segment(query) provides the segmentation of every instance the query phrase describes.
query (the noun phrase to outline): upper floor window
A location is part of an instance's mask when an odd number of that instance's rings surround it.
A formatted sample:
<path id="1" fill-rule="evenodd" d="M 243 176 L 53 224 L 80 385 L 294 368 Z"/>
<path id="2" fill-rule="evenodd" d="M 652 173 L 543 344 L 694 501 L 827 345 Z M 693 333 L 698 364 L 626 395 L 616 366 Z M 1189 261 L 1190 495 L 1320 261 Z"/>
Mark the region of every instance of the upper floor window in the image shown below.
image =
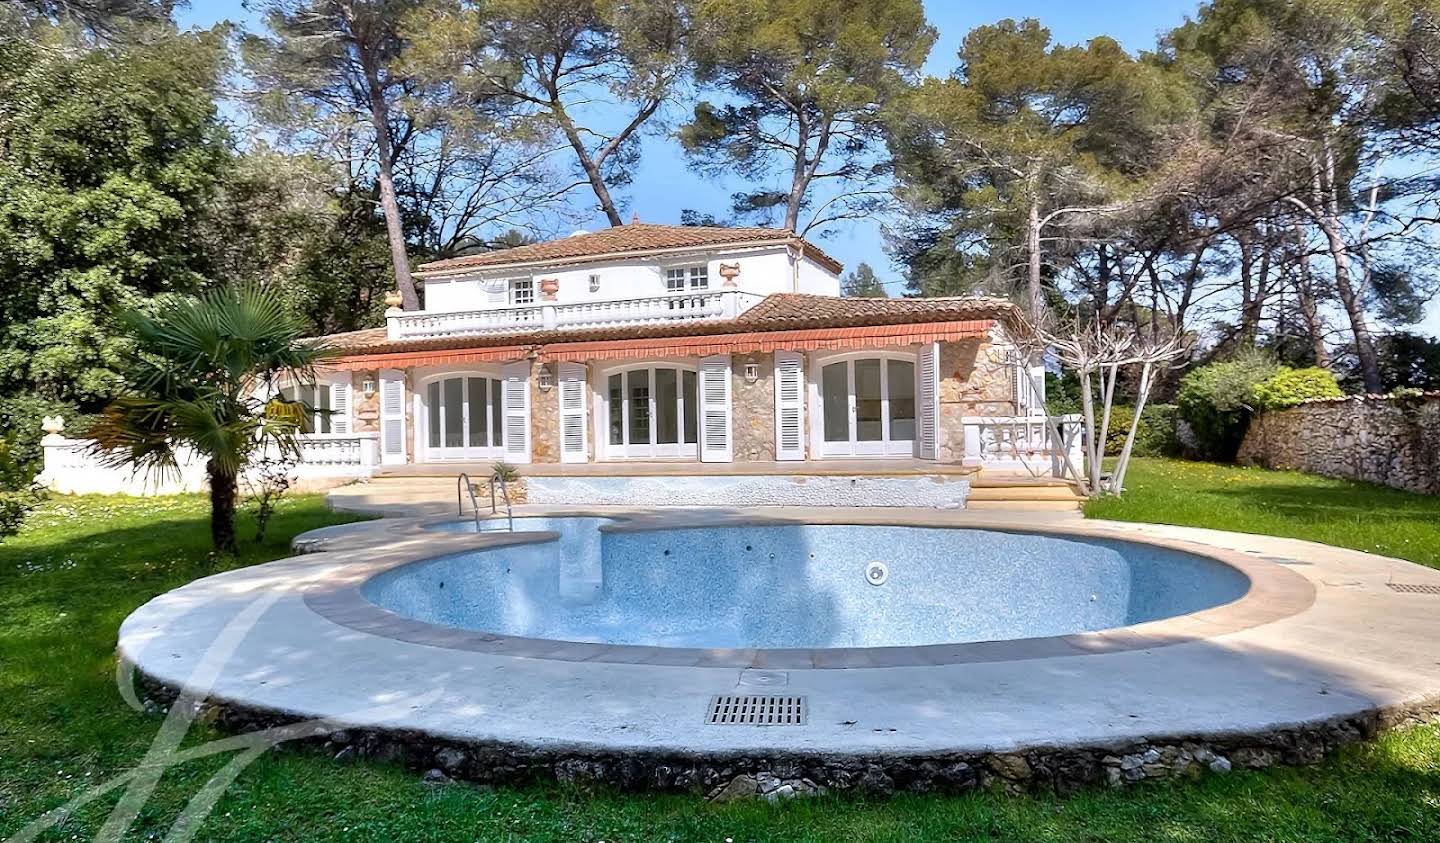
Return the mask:
<path id="1" fill-rule="evenodd" d="M 513 279 L 509 282 L 509 300 L 511 305 L 526 305 L 535 303 L 535 291 L 533 279 L 529 278 Z"/>
<path id="2" fill-rule="evenodd" d="M 682 292 L 687 289 L 694 290 L 701 290 L 708 289 L 708 280 L 707 267 L 703 265 L 696 266 L 671 268 L 667 270 L 666 283 L 668 292 Z"/>

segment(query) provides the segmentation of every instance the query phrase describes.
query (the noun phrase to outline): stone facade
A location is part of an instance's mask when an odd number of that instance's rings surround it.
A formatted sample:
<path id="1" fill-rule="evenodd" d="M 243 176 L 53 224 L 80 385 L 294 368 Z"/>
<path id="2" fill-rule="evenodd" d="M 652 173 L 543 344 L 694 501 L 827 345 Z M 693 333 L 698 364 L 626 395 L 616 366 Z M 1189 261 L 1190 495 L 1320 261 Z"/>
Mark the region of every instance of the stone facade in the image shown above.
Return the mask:
<path id="1" fill-rule="evenodd" d="M 539 366 L 532 363 L 529 377 L 531 408 L 530 430 L 531 434 L 531 463 L 552 464 L 561 462 L 561 444 L 558 369 L 555 363 L 550 364 L 552 387 L 546 392 L 539 388 Z M 587 425 L 589 420 L 587 406 Z"/>
<path id="2" fill-rule="evenodd" d="M 733 459 L 737 462 L 752 462 L 773 461 L 775 457 L 775 410 L 774 355 L 770 353 L 736 354 L 732 361 L 732 409 Z M 753 384 L 747 381 L 745 374 L 746 365 L 752 363 L 758 365 L 759 377 Z"/>
<path id="3" fill-rule="evenodd" d="M 1440 391 L 1414 397 L 1389 397 L 1371 396 L 1311 401 L 1289 409 L 1265 412 L 1252 421 L 1236 459 L 1241 463 L 1372 482 L 1419 493 L 1440 494 Z"/>
<path id="4" fill-rule="evenodd" d="M 963 419 L 968 416 L 1002 416 L 1015 414 L 1015 368 L 1007 362 L 1010 347 L 998 337 L 940 344 L 940 361 L 939 406 L 936 456 L 940 462 L 953 463 L 961 461 L 965 454 L 965 432 Z"/>
<path id="5" fill-rule="evenodd" d="M 995 337 L 941 344 L 937 456 L 940 462 L 959 463 L 964 455 L 964 417 L 1014 414 L 1015 369 L 1007 361 L 1011 348 L 998 328 Z M 775 461 L 775 410 L 774 353 L 736 354 L 732 360 L 732 426 L 734 463 Z M 543 392 L 539 387 L 539 365 L 532 364 L 530 376 L 531 422 L 531 462 L 542 464 L 561 463 L 560 413 L 557 363 L 551 363 L 553 388 Z M 379 394 L 364 398 L 358 387 L 365 378 L 379 379 L 376 371 L 356 371 L 353 377 L 357 432 L 379 431 Z M 407 449 L 413 462 L 414 422 L 413 373 L 407 369 Z M 808 383 L 805 424 L 808 458 L 817 460 L 818 444 L 812 435 L 811 417 L 818 410 L 808 398 Z M 586 427 L 588 438 L 594 439 L 594 414 L 597 408 L 594 395 L 586 389 Z M 758 376 L 753 384 L 746 379 L 747 363 L 758 367 Z M 597 462 L 598 444 L 590 441 L 588 460 Z M 809 358 L 804 367 L 807 379 L 812 374 Z M 891 350 L 915 351 L 915 345 Z"/>
<path id="6" fill-rule="evenodd" d="M 351 372 L 351 391 L 353 431 L 358 432 L 378 432 L 380 428 L 380 403 L 378 370 L 365 370 Z M 367 380 L 375 386 L 370 396 L 366 396 L 362 388 Z"/>

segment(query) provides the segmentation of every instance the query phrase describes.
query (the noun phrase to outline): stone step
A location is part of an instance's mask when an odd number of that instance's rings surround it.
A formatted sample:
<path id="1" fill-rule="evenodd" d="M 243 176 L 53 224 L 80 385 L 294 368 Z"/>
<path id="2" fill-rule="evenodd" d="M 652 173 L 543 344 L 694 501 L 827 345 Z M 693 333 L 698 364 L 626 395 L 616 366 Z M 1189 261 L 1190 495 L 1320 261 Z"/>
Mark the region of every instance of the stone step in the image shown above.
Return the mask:
<path id="1" fill-rule="evenodd" d="M 1081 510 L 1081 501 L 1077 499 L 1069 501 L 1061 500 L 972 500 L 967 502 L 965 509 L 975 511 L 1019 511 L 1074 512 Z"/>
<path id="2" fill-rule="evenodd" d="M 1014 486 L 985 486 L 973 487 L 968 501 L 1067 501 L 1074 502 L 1080 500 L 1073 488 L 1067 485 L 1027 486 L 1012 485 Z"/>

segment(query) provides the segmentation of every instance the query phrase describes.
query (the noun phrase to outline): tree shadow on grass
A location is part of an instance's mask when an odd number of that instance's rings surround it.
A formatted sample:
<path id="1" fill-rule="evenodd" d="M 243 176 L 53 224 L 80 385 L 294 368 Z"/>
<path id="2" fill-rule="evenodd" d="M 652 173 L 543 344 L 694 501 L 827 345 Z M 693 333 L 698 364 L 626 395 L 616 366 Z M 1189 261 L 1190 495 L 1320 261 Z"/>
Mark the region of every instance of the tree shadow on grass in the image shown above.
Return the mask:
<path id="1" fill-rule="evenodd" d="M 1410 494 L 1396 490 L 1356 488 L 1319 488 L 1305 485 L 1275 484 L 1212 488 L 1204 493 L 1232 500 L 1245 507 L 1280 513 L 1308 521 L 1335 519 L 1381 519 L 1389 521 L 1412 521 L 1433 527 L 1440 523 L 1440 499 Z"/>

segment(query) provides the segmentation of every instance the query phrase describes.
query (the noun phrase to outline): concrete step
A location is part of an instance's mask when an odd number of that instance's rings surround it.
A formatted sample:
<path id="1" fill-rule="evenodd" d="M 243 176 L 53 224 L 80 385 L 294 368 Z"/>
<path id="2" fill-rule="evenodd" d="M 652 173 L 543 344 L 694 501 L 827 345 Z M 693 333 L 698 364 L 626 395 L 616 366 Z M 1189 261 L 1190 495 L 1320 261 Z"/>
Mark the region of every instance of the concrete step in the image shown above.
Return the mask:
<path id="1" fill-rule="evenodd" d="M 988 486 L 972 487 L 968 501 L 1069 501 L 1074 502 L 1080 499 L 1072 487 L 1067 485 L 1023 486 L 1016 485 L 1012 486 Z"/>
<path id="2" fill-rule="evenodd" d="M 1062 500 L 978 500 L 972 499 L 967 502 L 965 509 L 975 511 L 1017 511 L 1074 512 L 1081 510 L 1081 501 L 1077 499 L 1068 501 Z"/>

